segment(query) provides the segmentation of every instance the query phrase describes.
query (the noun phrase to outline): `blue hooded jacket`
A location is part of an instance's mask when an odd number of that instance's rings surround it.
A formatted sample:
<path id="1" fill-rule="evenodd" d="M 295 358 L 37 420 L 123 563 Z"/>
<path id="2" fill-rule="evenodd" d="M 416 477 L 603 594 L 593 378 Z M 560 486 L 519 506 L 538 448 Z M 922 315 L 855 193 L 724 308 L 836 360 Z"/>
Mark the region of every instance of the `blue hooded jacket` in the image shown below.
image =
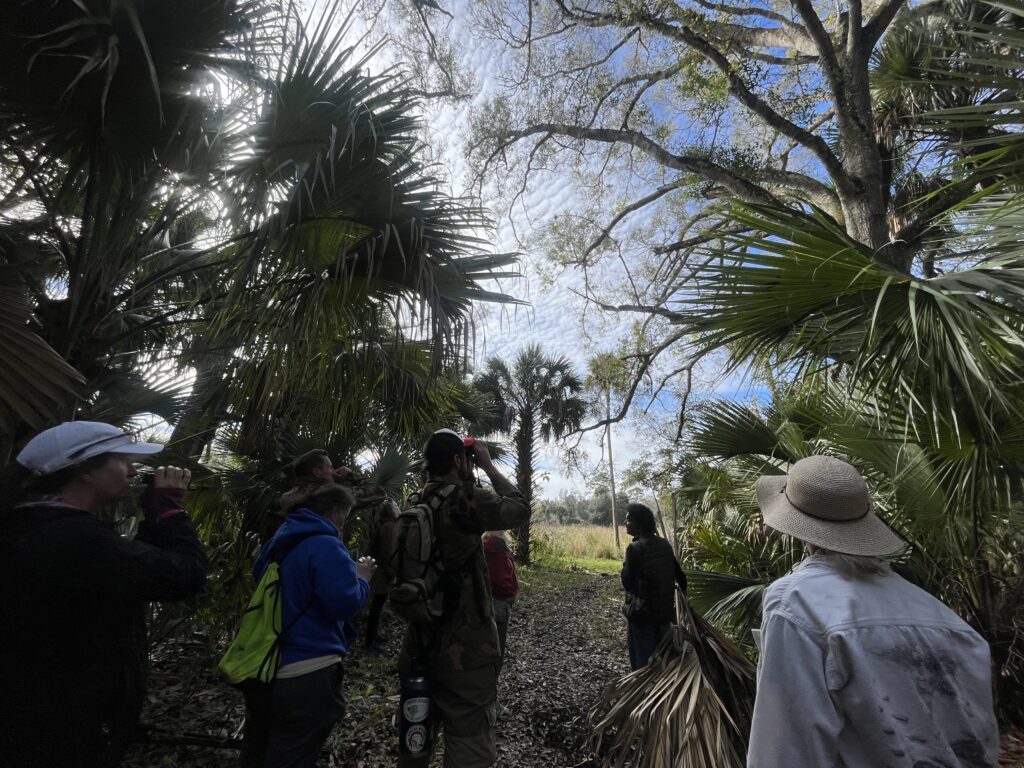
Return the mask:
<path id="1" fill-rule="evenodd" d="M 253 575 L 258 580 L 271 561 L 279 562 L 282 583 L 282 622 L 287 631 L 282 646 L 281 665 L 332 654 L 345 655 L 356 634 L 348 622 L 364 605 L 369 595 L 369 583 L 356 576 L 356 565 L 344 544 L 340 541 L 338 528 L 328 520 L 306 508 L 300 508 L 289 513 L 285 522 L 263 548 L 253 567 Z"/>

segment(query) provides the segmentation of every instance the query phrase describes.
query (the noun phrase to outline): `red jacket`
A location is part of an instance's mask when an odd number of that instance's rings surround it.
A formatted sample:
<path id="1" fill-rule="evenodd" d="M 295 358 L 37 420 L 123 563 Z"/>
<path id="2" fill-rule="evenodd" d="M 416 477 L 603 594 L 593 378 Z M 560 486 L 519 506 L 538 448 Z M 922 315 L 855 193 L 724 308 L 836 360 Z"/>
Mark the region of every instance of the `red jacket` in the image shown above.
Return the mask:
<path id="1" fill-rule="evenodd" d="M 508 546 L 502 538 L 490 537 L 484 540 L 484 548 L 490 581 L 492 598 L 497 599 L 510 599 L 516 596 L 519 589 L 517 577 L 513 561 Z"/>

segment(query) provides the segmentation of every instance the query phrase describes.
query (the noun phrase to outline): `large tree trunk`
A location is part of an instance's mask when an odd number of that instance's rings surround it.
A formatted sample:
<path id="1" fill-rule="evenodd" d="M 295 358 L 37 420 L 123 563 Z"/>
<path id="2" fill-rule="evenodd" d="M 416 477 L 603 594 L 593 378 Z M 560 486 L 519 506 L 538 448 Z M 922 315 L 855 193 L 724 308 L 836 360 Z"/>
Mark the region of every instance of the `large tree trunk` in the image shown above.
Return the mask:
<path id="1" fill-rule="evenodd" d="M 846 53 L 838 55 L 838 69 L 832 72 L 838 91 L 834 92 L 834 97 L 843 169 L 849 181 L 835 179 L 845 219 L 846 232 L 853 238 L 877 251 L 884 249 L 890 242 L 888 217 L 889 189 L 882 153 L 875 130 L 869 78 L 872 42 L 864 37 L 860 18 L 851 19 Z"/>

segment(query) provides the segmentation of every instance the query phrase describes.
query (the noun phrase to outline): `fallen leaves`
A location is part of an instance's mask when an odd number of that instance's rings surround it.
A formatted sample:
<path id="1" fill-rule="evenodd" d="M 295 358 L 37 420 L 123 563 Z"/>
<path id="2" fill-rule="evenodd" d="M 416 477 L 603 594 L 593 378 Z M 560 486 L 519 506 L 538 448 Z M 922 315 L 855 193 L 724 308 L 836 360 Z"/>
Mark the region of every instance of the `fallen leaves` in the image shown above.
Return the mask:
<path id="1" fill-rule="evenodd" d="M 587 752 L 586 714 L 605 687 L 628 672 L 624 622 L 618 612 L 621 597 L 618 579 L 606 575 L 533 568 L 519 570 L 522 593 L 513 610 L 509 628 L 509 651 L 499 684 L 499 703 L 509 710 L 497 725 L 499 768 L 594 768 L 597 764 Z M 139 741 L 127 758 L 124 768 L 222 768 L 237 761 L 244 711 L 242 696 L 215 673 L 215 661 L 194 636 L 166 641 L 156 650 Z M 335 729 L 321 756 L 321 765 L 330 768 L 393 768 L 398 757 L 394 721 L 398 691 L 396 662 L 403 625 L 386 611 L 382 625 L 383 650 L 371 655 L 357 647 L 346 661 L 347 715 Z M 1002 768 L 1024 768 L 1024 736 L 1017 730 L 1004 733 Z M 439 753 L 431 765 L 440 766 Z"/>
<path id="2" fill-rule="evenodd" d="M 586 753 L 586 713 L 605 685 L 627 672 L 624 628 L 618 613 L 618 580 L 606 575 L 533 568 L 520 570 L 522 592 L 515 605 L 509 627 L 509 651 L 499 684 L 499 704 L 507 707 L 507 715 L 497 723 L 498 765 L 509 768 L 582 768 L 591 764 Z M 125 768 L 219 768 L 236 760 L 244 714 L 243 696 L 214 673 L 214 661 L 195 638 L 165 641 L 155 653 L 139 742 L 126 759 Z M 397 760 L 397 743 L 393 719 L 398 697 L 397 657 L 404 625 L 386 611 L 381 629 L 382 653 L 370 654 L 357 646 L 346 660 L 347 715 L 335 728 L 321 756 L 321 766 L 355 768 L 391 768 Z"/>

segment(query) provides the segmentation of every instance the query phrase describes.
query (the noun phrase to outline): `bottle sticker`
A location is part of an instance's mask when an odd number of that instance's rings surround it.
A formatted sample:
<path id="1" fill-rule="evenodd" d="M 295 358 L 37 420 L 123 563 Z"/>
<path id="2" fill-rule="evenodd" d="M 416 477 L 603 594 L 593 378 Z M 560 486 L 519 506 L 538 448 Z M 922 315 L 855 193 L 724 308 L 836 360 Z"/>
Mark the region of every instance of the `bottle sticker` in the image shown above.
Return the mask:
<path id="1" fill-rule="evenodd" d="M 403 704 L 403 715 L 408 722 L 417 723 L 424 721 L 427 717 L 429 713 L 429 698 L 425 697 L 408 698 Z"/>
<path id="2" fill-rule="evenodd" d="M 427 728 L 423 725 L 415 725 L 408 728 L 405 735 L 405 743 L 408 753 L 414 755 L 421 753 L 424 749 L 427 741 Z"/>

